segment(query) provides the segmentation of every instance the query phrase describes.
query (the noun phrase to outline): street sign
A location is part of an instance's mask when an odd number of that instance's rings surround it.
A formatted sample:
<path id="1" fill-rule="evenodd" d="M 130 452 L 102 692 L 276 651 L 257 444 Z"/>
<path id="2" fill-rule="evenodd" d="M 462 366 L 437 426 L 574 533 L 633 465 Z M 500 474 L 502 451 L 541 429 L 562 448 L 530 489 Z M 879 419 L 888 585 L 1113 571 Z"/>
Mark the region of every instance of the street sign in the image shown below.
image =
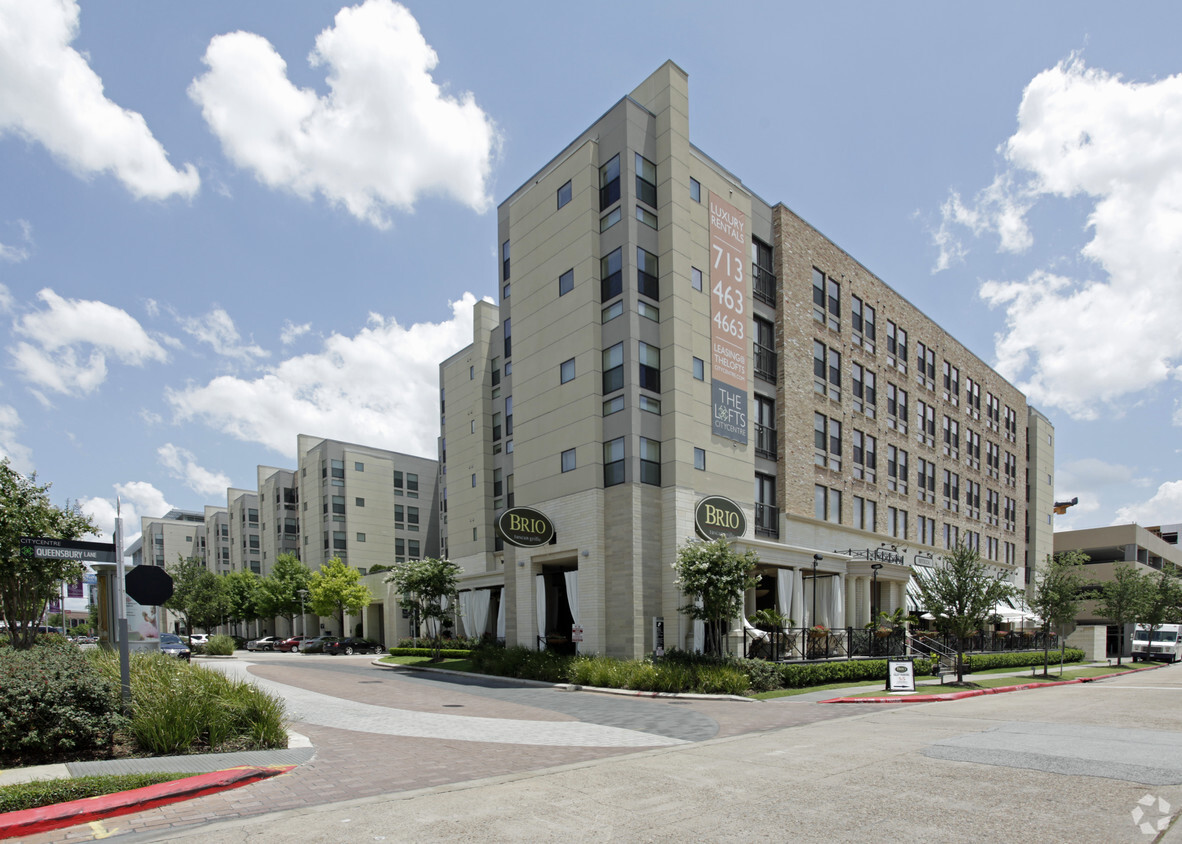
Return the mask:
<path id="1" fill-rule="evenodd" d="M 139 565 L 132 568 L 125 576 L 126 593 L 133 601 L 146 606 L 158 606 L 164 604 L 172 595 L 174 590 L 172 577 L 162 568 L 150 565 Z"/>
<path id="2" fill-rule="evenodd" d="M 73 560 L 86 563 L 102 562 L 116 563 L 115 547 L 113 543 L 103 543 L 75 540 L 67 540 L 45 537 L 20 537 L 21 554 L 29 554 L 38 559 L 54 559 Z"/>

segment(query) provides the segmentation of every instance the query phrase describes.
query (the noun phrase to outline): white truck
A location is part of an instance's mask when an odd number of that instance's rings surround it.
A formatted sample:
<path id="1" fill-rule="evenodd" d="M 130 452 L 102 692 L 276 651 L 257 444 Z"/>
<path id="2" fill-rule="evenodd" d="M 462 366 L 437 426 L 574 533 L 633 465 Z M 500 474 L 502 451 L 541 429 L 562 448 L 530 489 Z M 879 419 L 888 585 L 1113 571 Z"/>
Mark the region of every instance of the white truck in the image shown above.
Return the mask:
<path id="1" fill-rule="evenodd" d="M 1132 646 L 1132 657 L 1133 661 L 1150 659 L 1161 661 L 1174 662 L 1182 658 L 1182 625 L 1174 624 L 1162 624 L 1152 631 L 1152 639 L 1148 626 L 1137 624 L 1134 631 Z"/>

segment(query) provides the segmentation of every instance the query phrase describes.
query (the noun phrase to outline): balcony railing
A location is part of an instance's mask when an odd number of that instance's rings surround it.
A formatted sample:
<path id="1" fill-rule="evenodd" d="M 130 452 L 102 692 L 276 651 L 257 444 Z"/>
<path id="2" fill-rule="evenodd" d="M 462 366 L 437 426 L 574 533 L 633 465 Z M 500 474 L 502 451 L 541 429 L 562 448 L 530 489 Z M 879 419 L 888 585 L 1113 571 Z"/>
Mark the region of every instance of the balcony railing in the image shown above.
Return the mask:
<path id="1" fill-rule="evenodd" d="M 755 507 L 755 532 L 757 536 L 767 536 L 773 538 L 779 538 L 778 518 L 779 514 L 779 509 L 773 506 L 756 502 Z"/>
<path id="2" fill-rule="evenodd" d="M 777 306 L 777 278 L 771 271 L 756 264 L 752 265 L 754 284 L 753 293 L 755 298 L 773 307 Z"/>
<path id="3" fill-rule="evenodd" d="M 756 439 L 755 448 L 756 456 L 775 460 L 777 457 L 777 430 L 755 422 L 755 429 Z"/>
<path id="4" fill-rule="evenodd" d="M 774 350 L 758 344 L 754 344 L 755 376 L 774 384 L 777 380 L 776 373 L 777 356 Z"/>

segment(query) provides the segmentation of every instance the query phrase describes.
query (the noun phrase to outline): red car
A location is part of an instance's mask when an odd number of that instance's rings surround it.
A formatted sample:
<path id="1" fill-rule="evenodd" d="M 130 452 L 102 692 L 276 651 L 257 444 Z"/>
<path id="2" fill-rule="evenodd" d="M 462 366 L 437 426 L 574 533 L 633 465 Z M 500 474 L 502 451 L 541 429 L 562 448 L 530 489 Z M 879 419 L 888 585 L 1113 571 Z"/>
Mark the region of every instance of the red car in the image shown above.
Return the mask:
<path id="1" fill-rule="evenodd" d="M 305 640 L 306 636 L 293 636 L 274 645 L 274 650 L 279 651 L 289 652 L 289 653 L 298 651 L 300 643 Z"/>

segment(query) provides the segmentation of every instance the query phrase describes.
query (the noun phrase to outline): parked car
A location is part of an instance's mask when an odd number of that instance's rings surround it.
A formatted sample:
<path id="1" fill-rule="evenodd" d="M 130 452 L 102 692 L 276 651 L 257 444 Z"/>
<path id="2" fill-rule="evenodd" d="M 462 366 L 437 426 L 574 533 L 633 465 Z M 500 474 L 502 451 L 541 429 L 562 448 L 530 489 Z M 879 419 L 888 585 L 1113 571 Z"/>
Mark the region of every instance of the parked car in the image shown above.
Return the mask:
<path id="1" fill-rule="evenodd" d="M 187 661 L 191 661 L 191 650 L 187 645 L 178 635 L 165 633 L 160 635 L 160 652 L 167 655 L 176 657 Z"/>
<path id="2" fill-rule="evenodd" d="M 272 651 L 281 640 L 273 636 L 266 636 L 258 639 L 247 642 L 246 647 L 247 651 Z"/>
<path id="3" fill-rule="evenodd" d="M 208 643 L 209 635 L 208 633 L 193 633 L 188 636 L 189 641 L 194 645 L 204 645 Z"/>
<path id="4" fill-rule="evenodd" d="M 231 635 L 232 640 L 233 639 L 236 649 L 244 649 L 249 641 L 245 638 L 237 635 Z"/>
<path id="5" fill-rule="evenodd" d="M 326 643 L 333 641 L 339 637 L 327 636 L 319 636 L 307 638 L 300 644 L 299 649 L 301 653 L 322 653 Z"/>
<path id="6" fill-rule="evenodd" d="M 299 649 L 300 643 L 304 641 L 307 637 L 303 636 L 293 636 L 282 641 L 276 644 L 274 649 L 278 651 L 289 652 L 295 652 Z"/>
<path id="7" fill-rule="evenodd" d="M 350 655 L 357 653 L 368 653 L 377 654 L 382 653 L 385 649 L 383 645 L 377 641 L 360 637 L 335 638 L 324 644 L 323 652 L 333 655 L 341 654 Z"/>

